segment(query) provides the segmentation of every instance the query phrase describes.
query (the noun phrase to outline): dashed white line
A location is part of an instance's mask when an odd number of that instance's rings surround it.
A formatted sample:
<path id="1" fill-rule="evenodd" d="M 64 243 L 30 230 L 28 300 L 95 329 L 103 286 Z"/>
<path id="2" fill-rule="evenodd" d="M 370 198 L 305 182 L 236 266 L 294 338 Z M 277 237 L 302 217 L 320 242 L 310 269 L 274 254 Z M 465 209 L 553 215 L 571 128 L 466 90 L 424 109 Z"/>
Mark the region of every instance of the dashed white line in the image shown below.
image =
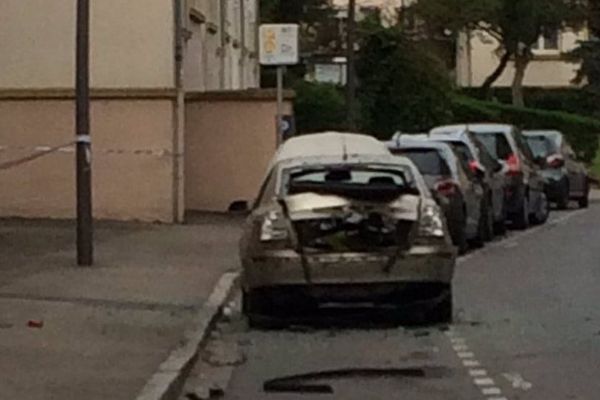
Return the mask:
<path id="1" fill-rule="evenodd" d="M 464 366 L 468 369 L 468 373 L 472 380 L 474 385 L 479 388 L 487 400 L 508 400 L 504 397 L 502 397 L 502 390 L 496 386 L 496 383 L 494 379 L 488 376 L 487 369 L 481 368 L 481 364 L 476 358 L 474 352 L 470 351 L 466 351 L 468 348 L 466 339 L 462 338 L 459 333 L 450 328 L 446 333 L 451 343 L 453 348 L 457 355 L 461 360 Z M 500 396 L 498 397 L 489 397 L 491 396 Z"/>

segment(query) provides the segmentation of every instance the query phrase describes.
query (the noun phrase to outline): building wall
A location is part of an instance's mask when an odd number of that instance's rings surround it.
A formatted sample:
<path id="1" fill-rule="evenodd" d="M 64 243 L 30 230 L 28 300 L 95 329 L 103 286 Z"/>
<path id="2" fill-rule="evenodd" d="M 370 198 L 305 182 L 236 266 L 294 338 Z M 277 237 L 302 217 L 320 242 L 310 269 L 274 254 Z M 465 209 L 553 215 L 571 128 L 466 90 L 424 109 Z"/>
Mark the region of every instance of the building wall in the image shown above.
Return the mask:
<path id="1" fill-rule="evenodd" d="M 168 0 L 103 0 L 91 2 L 91 84 L 97 88 L 167 88 L 174 86 L 173 55 L 173 11 L 172 2 Z M 53 88 L 71 88 L 74 84 L 75 14 L 76 0 L 1 0 L 0 8 L 0 88 L 23 88 L 30 89 Z"/>
<path id="2" fill-rule="evenodd" d="M 276 107 L 274 92 L 258 92 L 241 92 L 228 95 L 224 93 L 197 95 L 189 100 L 186 108 L 186 151 L 185 155 L 186 185 L 186 209 L 208 211 L 225 212 L 233 202 L 240 201 L 252 202 L 256 196 L 267 171 L 268 165 L 277 147 L 277 140 L 275 119 Z M 291 102 L 285 104 L 284 112 L 290 113 L 292 109 Z"/>
<path id="3" fill-rule="evenodd" d="M 91 112 L 93 139 L 92 161 L 93 173 L 93 204 L 95 217 L 103 219 L 173 222 L 172 177 L 172 160 L 173 102 L 170 98 L 138 99 L 118 96 L 93 100 Z M 75 216 L 75 162 L 73 146 L 13 168 L 0 170 L 0 217 L 55 218 L 71 218 Z M 71 142 L 74 137 L 74 100 L 64 93 L 56 96 L 34 94 L 29 98 L 0 99 L 0 164 L 7 161 L 20 159 L 38 151 L 40 146 L 53 147 Z"/>
<path id="4" fill-rule="evenodd" d="M 579 40 L 583 40 L 588 36 L 585 31 L 576 32 L 566 31 L 560 35 L 560 47 L 558 51 L 534 51 L 534 59 L 528 66 L 524 81 L 524 86 L 551 87 L 565 87 L 571 86 L 580 64 L 566 61 L 562 54 L 575 48 Z M 458 53 L 457 78 L 459 86 L 480 86 L 493 71 L 499 63 L 497 52 L 499 45 L 497 41 L 487 34 L 482 32 L 472 32 L 468 41 L 467 35 L 463 35 L 459 45 Z M 511 85 L 514 75 L 514 64 L 510 63 L 503 75 L 499 79 L 494 86 L 507 87 Z"/>

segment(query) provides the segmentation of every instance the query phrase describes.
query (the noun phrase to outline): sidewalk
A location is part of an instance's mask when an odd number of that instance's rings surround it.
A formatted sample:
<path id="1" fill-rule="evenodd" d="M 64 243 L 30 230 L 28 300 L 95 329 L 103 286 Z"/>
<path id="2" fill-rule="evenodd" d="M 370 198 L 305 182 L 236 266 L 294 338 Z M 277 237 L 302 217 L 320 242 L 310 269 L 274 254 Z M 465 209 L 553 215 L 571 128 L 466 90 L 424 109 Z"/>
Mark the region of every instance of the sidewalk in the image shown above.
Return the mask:
<path id="1" fill-rule="evenodd" d="M 224 272 L 238 268 L 237 245 L 241 224 L 240 218 L 205 216 L 197 219 L 194 225 L 179 226 L 111 223 L 98 224 L 96 231 L 96 266 L 89 268 L 74 267 L 74 223 L 61 221 L 0 220 L 0 355 L 0 399 L 48 400 L 97 399 L 132 400 L 178 342 L 197 309 L 209 296 L 215 284 Z M 29 320 L 43 321 L 43 328 L 27 327 Z"/>

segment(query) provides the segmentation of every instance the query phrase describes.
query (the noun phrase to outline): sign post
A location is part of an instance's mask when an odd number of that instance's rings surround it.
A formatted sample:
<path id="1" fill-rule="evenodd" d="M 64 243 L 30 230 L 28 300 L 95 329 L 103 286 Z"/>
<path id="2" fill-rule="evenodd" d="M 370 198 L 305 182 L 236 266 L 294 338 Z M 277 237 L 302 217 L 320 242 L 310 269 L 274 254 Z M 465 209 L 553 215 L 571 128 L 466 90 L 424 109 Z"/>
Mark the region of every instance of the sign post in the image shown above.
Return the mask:
<path id="1" fill-rule="evenodd" d="M 284 133 L 283 118 L 283 93 L 284 71 L 285 66 L 298 64 L 299 60 L 299 43 L 298 38 L 299 26 L 296 24 L 262 24 L 259 29 L 260 45 L 260 63 L 264 66 L 277 66 L 277 113 L 276 120 L 278 145 L 282 141 Z"/>

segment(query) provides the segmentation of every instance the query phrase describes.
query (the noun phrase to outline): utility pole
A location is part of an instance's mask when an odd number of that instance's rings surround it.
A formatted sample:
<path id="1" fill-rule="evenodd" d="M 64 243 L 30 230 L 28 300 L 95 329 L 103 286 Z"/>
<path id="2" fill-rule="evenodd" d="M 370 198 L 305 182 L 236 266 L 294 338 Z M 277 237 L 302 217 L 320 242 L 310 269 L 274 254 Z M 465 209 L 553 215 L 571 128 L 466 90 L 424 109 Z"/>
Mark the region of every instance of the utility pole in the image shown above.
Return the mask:
<path id="1" fill-rule="evenodd" d="M 76 46 L 76 163 L 77 221 L 77 261 L 79 266 L 91 266 L 93 262 L 93 230 L 92 207 L 91 162 L 90 111 L 89 66 L 89 42 L 90 0 L 77 0 L 77 23 Z"/>
<path id="2" fill-rule="evenodd" d="M 346 45 L 347 49 L 347 83 L 346 87 L 347 91 L 346 95 L 347 119 L 347 126 L 349 131 L 356 131 L 356 105 L 355 107 L 356 85 L 355 58 L 355 45 L 356 23 L 356 0 L 349 0 L 348 6 L 347 31 L 347 41 Z"/>

